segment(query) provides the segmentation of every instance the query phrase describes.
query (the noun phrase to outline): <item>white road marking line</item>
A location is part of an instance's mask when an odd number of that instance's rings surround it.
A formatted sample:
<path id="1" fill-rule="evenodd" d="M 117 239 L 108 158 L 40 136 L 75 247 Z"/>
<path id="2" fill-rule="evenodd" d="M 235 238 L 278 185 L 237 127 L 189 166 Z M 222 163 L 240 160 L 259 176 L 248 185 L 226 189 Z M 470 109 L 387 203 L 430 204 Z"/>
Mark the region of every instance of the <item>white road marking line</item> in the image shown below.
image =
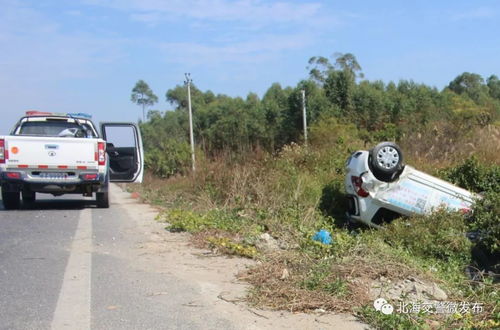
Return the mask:
<path id="1" fill-rule="evenodd" d="M 77 227 L 73 241 L 67 266 L 65 270 L 64 278 L 51 325 L 52 330 L 67 329 L 90 329 L 90 324 L 91 316 L 90 312 L 91 306 L 91 268 L 92 246 L 92 218 L 90 209 L 85 209 L 81 211 Z"/>

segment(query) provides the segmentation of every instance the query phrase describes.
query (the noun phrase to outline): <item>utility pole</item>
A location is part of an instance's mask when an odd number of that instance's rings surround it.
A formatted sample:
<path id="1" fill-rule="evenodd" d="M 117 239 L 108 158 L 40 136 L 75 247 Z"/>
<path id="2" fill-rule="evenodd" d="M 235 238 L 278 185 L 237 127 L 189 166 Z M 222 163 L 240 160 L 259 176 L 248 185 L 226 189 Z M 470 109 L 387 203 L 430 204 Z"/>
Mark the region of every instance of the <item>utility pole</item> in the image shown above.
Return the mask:
<path id="1" fill-rule="evenodd" d="M 186 81 L 185 80 L 185 85 L 187 85 L 188 99 L 189 124 L 190 126 L 190 139 L 191 149 L 192 163 L 192 167 L 193 173 L 195 170 L 195 154 L 194 143 L 193 128 L 192 117 L 191 96 L 191 86 L 192 80 L 190 77 L 190 73 L 185 73 Z"/>
<path id="2" fill-rule="evenodd" d="M 301 90 L 302 98 L 303 116 L 303 121 L 304 139 L 305 145 L 307 146 L 308 139 L 307 134 L 307 123 L 306 110 L 306 106 L 305 89 Z"/>

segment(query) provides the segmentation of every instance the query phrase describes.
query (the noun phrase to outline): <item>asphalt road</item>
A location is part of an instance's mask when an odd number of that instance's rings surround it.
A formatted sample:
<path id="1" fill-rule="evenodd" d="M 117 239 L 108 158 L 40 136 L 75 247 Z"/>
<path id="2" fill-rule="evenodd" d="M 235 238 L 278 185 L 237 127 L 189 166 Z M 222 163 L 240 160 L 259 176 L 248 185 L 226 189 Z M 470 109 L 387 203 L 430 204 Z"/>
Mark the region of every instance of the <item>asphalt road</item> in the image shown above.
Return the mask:
<path id="1" fill-rule="evenodd" d="M 36 205 L 29 207 L 23 206 L 21 210 L 9 211 L 0 209 L 0 329 L 180 329 L 207 328 L 232 329 L 229 321 L 220 319 L 215 315 L 193 313 L 192 308 L 182 306 L 182 302 L 188 302 L 198 294 L 197 289 L 171 275 L 134 265 L 138 256 L 136 246 L 142 240 L 133 220 L 116 198 L 109 209 L 97 209 L 92 201 L 84 200 L 78 196 L 54 198 L 50 195 L 38 194 Z"/>
<path id="2" fill-rule="evenodd" d="M 313 315 L 253 310 L 243 302 L 247 286 L 234 278 L 236 273 L 246 268 L 252 261 L 236 258 L 217 257 L 206 251 L 196 249 L 189 244 L 188 235 L 165 232 L 163 224 L 154 221 L 157 211 L 147 205 L 139 203 L 113 184 L 111 190 L 111 208 L 98 210 L 93 201 L 76 196 L 54 198 L 50 195 L 37 194 L 37 202 L 32 206 L 22 206 L 20 210 L 7 211 L 0 208 L 0 329 L 224 329 L 364 329 L 364 325 L 346 315 Z"/>

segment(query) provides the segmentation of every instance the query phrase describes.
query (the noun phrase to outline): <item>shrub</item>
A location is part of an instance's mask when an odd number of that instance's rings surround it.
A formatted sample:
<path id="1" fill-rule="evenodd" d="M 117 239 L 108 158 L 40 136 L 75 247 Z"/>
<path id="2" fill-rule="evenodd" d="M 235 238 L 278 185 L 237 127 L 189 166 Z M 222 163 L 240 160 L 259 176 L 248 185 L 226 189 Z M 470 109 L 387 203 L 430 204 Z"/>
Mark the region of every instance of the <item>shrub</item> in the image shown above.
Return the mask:
<path id="1" fill-rule="evenodd" d="M 496 165 L 487 165 L 481 164 L 476 158 L 472 157 L 455 167 L 442 171 L 443 177 L 464 188 L 477 192 L 484 192 L 484 197 L 476 202 L 473 214 L 468 223 L 468 231 L 479 231 L 481 238 L 480 245 L 484 247 L 492 253 L 500 253 L 500 166 Z"/>
<path id="2" fill-rule="evenodd" d="M 185 173 L 185 169 L 189 167 L 191 159 L 190 149 L 188 144 L 184 142 L 180 142 L 174 139 L 169 139 L 160 143 L 159 147 L 154 147 L 146 150 L 145 157 L 145 166 L 155 174 L 160 177 L 168 177 L 178 173 Z"/>
<path id="3" fill-rule="evenodd" d="M 469 259 L 471 243 L 466 236 L 467 228 L 466 221 L 462 214 L 454 213 L 449 213 L 443 210 L 428 216 L 421 215 L 395 221 L 385 227 L 381 234 L 388 244 L 406 249 L 412 254 L 426 258 L 430 257 L 440 259 L 446 261 L 453 259 L 465 261 Z"/>
<path id="4" fill-rule="evenodd" d="M 480 163 L 475 157 L 470 157 L 460 164 L 454 167 L 441 171 L 440 174 L 445 180 L 448 180 L 461 187 L 475 192 L 496 191 L 500 191 L 500 166 L 496 165 L 492 165 L 488 166 Z"/>
<path id="5" fill-rule="evenodd" d="M 377 131 L 373 132 L 373 141 L 399 141 L 402 135 L 402 131 L 401 127 L 391 123 L 386 123 L 383 128 Z"/>
<path id="6" fill-rule="evenodd" d="M 470 230 L 481 232 L 481 245 L 485 246 L 490 252 L 496 254 L 500 253 L 500 191 L 492 191 L 485 194 L 483 199 L 479 200 L 476 204 L 469 225 Z"/>

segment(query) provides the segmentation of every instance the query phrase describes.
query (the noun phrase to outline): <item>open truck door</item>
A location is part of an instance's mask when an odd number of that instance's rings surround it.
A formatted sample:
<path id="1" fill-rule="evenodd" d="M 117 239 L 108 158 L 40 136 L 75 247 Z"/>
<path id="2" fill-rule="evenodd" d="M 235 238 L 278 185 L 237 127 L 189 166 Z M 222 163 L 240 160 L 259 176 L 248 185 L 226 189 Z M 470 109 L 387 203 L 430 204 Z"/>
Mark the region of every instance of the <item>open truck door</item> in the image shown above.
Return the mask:
<path id="1" fill-rule="evenodd" d="M 138 183 L 142 182 L 144 167 L 144 156 L 142 142 L 139 127 L 133 123 L 109 122 L 100 123 L 101 136 L 106 142 L 106 150 L 109 161 L 109 177 L 111 182 L 133 182 Z"/>

